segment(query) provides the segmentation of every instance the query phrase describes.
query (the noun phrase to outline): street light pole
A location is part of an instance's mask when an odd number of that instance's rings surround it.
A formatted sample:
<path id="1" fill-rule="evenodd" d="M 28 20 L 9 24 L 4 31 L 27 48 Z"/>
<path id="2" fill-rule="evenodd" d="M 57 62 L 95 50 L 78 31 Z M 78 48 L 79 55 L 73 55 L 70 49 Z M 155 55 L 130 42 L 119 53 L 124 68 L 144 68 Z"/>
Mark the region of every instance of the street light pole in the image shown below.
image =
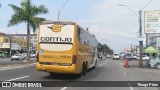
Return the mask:
<path id="1" fill-rule="evenodd" d="M 123 6 L 127 7 L 131 12 L 132 10 L 132 14 L 133 13 L 138 17 L 139 17 L 139 37 L 141 40 L 142 36 L 142 21 L 141 16 L 142 14 L 141 13 L 142 11 L 140 9 L 139 14 L 139 16 L 129 7 L 127 5 L 119 4 L 117 5 L 122 6 Z M 140 55 L 139 65 L 140 67 L 143 66 L 142 55 L 142 54 L 143 41 L 141 41 L 140 39 L 139 44 L 139 57 Z"/>
<path id="2" fill-rule="evenodd" d="M 12 47 L 11 44 L 12 46 L 11 42 L 12 44 L 11 39 L 11 35 L 9 36 L 10 42 L 10 58 L 12 54 L 11 51 L 12 51 L 11 48 Z"/>

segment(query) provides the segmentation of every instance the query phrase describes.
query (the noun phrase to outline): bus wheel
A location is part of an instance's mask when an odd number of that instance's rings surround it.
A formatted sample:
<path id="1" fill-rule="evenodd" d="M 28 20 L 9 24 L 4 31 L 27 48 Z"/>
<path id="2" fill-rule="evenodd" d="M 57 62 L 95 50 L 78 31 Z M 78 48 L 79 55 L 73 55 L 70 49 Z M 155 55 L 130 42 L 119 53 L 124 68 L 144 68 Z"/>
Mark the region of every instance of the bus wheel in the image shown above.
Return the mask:
<path id="1" fill-rule="evenodd" d="M 87 67 L 87 65 L 85 63 L 83 66 L 83 75 L 86 75 Z"/>
<path id="2" fill-rule="evenodd" d="M 84 63 L 83 64 L 81 73 L 77 76 L 83 77 L 81 76 L 84 76 L 86 73 L 86 67 Z"/>

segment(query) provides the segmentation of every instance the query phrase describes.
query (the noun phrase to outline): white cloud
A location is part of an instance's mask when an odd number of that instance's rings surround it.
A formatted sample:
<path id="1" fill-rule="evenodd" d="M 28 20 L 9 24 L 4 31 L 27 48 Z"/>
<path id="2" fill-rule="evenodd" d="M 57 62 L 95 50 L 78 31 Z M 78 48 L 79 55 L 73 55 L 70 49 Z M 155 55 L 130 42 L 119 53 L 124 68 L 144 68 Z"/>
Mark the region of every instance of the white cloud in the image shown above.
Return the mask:
<path id="1" fill-rule="evenodd" d="M 90 10 L 92 14 L 92 16 L 87 20 L 83 20 L 79 22 L 85 26 L 94 25 L 98 25 L 99 28 L 94 31 L 94 33 L 100 42 L 110 44 L 108 45 L 116 51 L 114 52 L 119 52 L 123 51 L 124 48 L 129 47 L 130 47 L 131 44 L 136 45 L 138 45 L 138 40 L 137 35 L 138 37 L 139 23 L 139 18 L 131 12 L 128 8 L 119 6 L 116 4 L 123 4 L 129 6 L 138 16 L 138 11 L 144 7 L 150 0 L 100 0 L 96 5 L 92 6 Z M 149 6 L 144 9 L 145 10 L 155 10 L 160 9 L 159 5 L 157 3 L 160 1 L 158 0 L 154 0 Z M 91 32 L 93 32 L 93 30 L 91 27 Z M 144 35 L 143 37 L 145 37 Z M 91 24 L 88 24 L 89 23 Z"/>

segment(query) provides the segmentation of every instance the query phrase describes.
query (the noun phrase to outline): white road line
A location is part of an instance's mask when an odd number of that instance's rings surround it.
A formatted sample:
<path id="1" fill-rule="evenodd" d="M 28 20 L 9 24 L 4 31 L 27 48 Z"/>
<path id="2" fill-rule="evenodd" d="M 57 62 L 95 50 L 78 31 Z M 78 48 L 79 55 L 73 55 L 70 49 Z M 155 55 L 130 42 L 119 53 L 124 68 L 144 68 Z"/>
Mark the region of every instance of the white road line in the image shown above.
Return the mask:
<path id="1" fill-rule="evenodd" d="M 126 72 L 125 71 L 123 72 L 126 77 Z"/>
<path id="2" fill-rule="evenodd" d="M 130 90 L 134 90 L 133 87 L 129 87 Z"/>
<path id="3" fill-rule="evenodd" d="M 1 70 L 5 70 L 14 69 L 21 68 L 33 66 L 36 64 L 27 64 L 29 65 L 24 65 L 14 66 L 2 67 L 0 68 L 0 72 Z"/>
<path id="4" fill-rule="evenodd" d="M 21 79 L 29 77 L 28 75 L 26 76 L 21 77 L 8 80 L 4 80 L 7 81 L 12 81 Z"/>
<path id="5" fill-rule="evenodd" d="M 128 83 L 129 87 L 130 90 L 134 90 L 130 83 Z"/>
<path id="6" fill-rule="evenodd" d="M 64 90 L 68 88 L 69 87 L 64 87 L 59 90 Z"/>

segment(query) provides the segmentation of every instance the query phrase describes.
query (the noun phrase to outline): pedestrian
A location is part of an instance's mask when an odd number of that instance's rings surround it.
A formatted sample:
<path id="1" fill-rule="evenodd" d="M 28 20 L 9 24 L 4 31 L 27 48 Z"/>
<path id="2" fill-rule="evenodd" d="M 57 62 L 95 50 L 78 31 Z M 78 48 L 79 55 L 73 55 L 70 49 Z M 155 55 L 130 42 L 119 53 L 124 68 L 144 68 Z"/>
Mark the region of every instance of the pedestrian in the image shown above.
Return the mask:
<path id="1" fill-rule="evenodd" d="M 4 53 L 2 53 L 2 59 L 4 59 Z"/>

